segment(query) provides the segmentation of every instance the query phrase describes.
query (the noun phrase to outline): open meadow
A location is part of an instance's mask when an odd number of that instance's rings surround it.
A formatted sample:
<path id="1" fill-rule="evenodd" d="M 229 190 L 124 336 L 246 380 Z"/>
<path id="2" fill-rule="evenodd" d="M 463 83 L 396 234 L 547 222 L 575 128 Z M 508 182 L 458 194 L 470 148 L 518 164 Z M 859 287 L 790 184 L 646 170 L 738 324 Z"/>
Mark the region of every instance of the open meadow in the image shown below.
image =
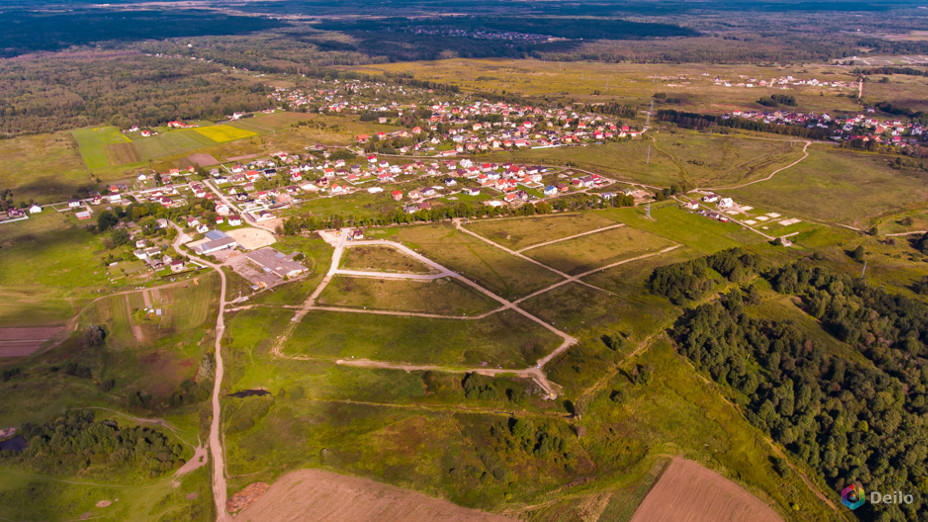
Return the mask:
<path id="1" fill-rule="evenodd" d="M 491 311 L 499 306 L 497 302 L 452 278 L 444 278 L 424 281 L 412 280 L 385 280 L 370 278 L 360 278 L 336 276 L 319 296 L 318 302 L 322 305 L 378 310 L 392 310 L 454 316 L 472 316 Z"/>

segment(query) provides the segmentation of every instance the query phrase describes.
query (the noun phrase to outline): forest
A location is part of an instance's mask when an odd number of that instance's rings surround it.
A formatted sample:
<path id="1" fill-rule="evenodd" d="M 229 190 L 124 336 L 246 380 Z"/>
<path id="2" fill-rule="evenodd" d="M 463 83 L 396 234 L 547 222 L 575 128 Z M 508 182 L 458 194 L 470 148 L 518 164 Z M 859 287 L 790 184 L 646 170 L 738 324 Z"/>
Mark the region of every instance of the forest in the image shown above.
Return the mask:
<path id="1" fill-rule="evenodd" d="M 97 419 L 93 410 L 70 411 L 47 423 L 39 425 L 27 423 L 22 426 L 21 434 L 27 442 L 27 448 L 21 452 L 0 452 L 0 461 L 48 473 L 78 473 L 92 477 L 132 476 L 143 478 L 156 477 L 183 464 L 183 447 L 158 430 L 146 427 L 121 425 L 114 421 Z"/>
<path id="2" fill-rule="evenodd" d="M 831 353 L 792 322 L 759 318 L 749 310 L 759 301 L 757 291 L 735 288 L 717 299 L 686 311 L 670 331 L 680 353 L 729 391 L 730 397 L 743 407 L 749 420 L 786 447 L 793 456 L 811 465 L 836 492 L 855 481 L 869 491 L 902 491 L 915 496 L 912 505 L 865 506 L 858 512 L 864 520 L 923 520 L 928 513 L 923 494 L 928 474 L 928 427 L 925 422 L 928 375 L 928 307 L 921 301 L 889 293 L 862 280 L 805 262 L 801 262 L 766 271 L 763 275 L 778 292 L 801 297 L 803 310 L 820 321 L 825 330 L 857 351 L 863 358 L 853 360 Z"/>
<path id="3" fill-rule="evenodd" d="M 266 96 L 269 88 L 261 84 L 225 74 L 218 65 L 164 57 L 148 56 L 129 51 L 105 53 L 68 53 L 41 59 L 0 62 L 0 136 L 39 133 L 98 124 L 109 124 L 124 128 L 134 125 L 155 126 L 174 119 L 193 120 L 199 119 L 220 120 L 235 112 L 261 110 L 272 106 Z"/>

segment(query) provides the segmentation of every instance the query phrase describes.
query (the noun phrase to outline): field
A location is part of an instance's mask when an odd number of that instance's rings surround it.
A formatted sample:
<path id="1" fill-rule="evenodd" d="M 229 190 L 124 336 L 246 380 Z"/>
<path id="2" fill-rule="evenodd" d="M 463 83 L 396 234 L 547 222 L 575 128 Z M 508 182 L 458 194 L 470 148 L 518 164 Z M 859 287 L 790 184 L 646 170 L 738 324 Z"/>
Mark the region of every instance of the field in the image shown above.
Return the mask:
<path id="1" fill-rule="evenodd" d="M 784 212 L 792 212 L 802 217 L 850 225 L 866 229 L 881 216 L 902 213 L 915 208 L 923 208 L 928 198 L 928 173 L 910 169 L 892 169 L 888 164 L 890 157 L 875 154 L 836 150 L 829 147 L 815 146 L 809 149 L 810 156 L 804 162 L 778 174 L 774 179 L 735 190 L 719 191 L 738 200 Z"/>
<path id="2" fill-rule="evenodd" d="M 632 518 L 631 522 L 664 522 L 679 521 L 708 522 L 722 520 L 748 520 L 762 522 L 770 522 L 783 520 L 780 516 L 768 506 L 740 487 L 717 473 L 705 468 L 697 463 L 680 458 L 675 458 L 654 487 L 648 494 Z"/>
<path id="3" fill-rule="evenodd" d="M 247 521 L 306 519 L 323 521 L 348 520 L 417 520 L 427 522 L 432 521 L 459 520 L 497 522 L 513 519 L 461 507 L 447 501 L 432 498 L 422 494 L 366 479 L 341 475 L 324 470 L 299 470 L 284 475 L 254 504 L 242 511 L 236 518 Z"/>
<path id="4" fill-rule="evenodd" d="M 586 212 L 582 213 L 550 215 L 526 218 L 496 219 L 470 222 L 466 224 L 467 228 L 497 243 L 517 251 L 544 242 L 563 238 L 616 224 L 615 220 L 596 212 Z"/>
<path id="5" fill-rule="evenodd" d="M 714 83 L 715 76 L 735 82 L 743 82 L 750 78 L 767 79 L 790 75 L 805 79 L 826 77 L 830 80 L 855 82 L 857 78 L 843 69 L 805 64 L 801 66 L 775 66 L 701 64 L 697 63 L 669 64 L 602 63 L 577 61 L 570 62 L 499 59 L 448 59 L 450 60 L 403 62 L 359 66 L 351 69 L 371 74 L 388 72 L 413 74 L 416 78 L 458 85 L 463 91 L 480 92 L 511 92 L 534 96 L 576 99 L 590 103 L 614 101 L 635 106 L 642 112 L 647 110 L 649 101 L 655 93 L 665 93 L 667 98 L 679 99 L 684 110 L 695 112 L 726 113 L 736 109 L 757 109 L 757 98 L 779 91 L 766 88 L 725 87 Z M 790 88 L 785 92 L 796 97 L 800 110 L 817 112 L 850 111 L 859 110 L 859 106 L 843 95 L 851 90 L 804 86 Z"/>
<path id="6" fill-rule="evenodd" d="M 222 143 L 256 135 L 258 133 L 244 129 L 239 128 L 229 125 L 217 125 L 211 126 L 195 128 L 194 131 L 217 143 Z"/>
<path id="7" fill-rule="evenodd" d="M 531 249 L 525 253 L 533 259 L 572 275 L 576 275 L 609 265 L 619 261 L 654 252 L 673 245 L 671 241 L 651 233 L 626 226 L 624 226 Z"/>
<path id="8" fill-rule="evenodd" d="M 196 131 L 201 129 L 181 129 L 168 131 L 149 137 L 140 137 L 134 142 L 142 159 L 147 161 L 164 157 L 180 155 L 215 146 L 216 142 L 206 135 Z"/>
<path id="9" fill-rule="evenodd" d="M 487 312 L 497 307 L 498 303 L 451 278 L 445 278 L 428 281 L 406 280 L 385 280 L 336 276 L 329 284 L 319 297 L 319 304 L 368 309 L 419 312 L 443 315 L 472 316 Z"/>
<path id="10" fill-rule="evenodd" d="M 502 250 L 457 230 L 449 225 L 418 225 L 390 229 L 384 232 L 390 239 L 398 240 L 427 257 L 458 273 L 474 280 L 504 298 L 511 299 L 525 295 L 557 282 L 560 278 L 556 274 L 529 262 L 515 257 Z"/>
<path id="11" fill-rule="evenodd" d="M 117 165 L 117 160 L 109 146 L 129 143 L 133 142 L 115 127 L 96 127 L 90 128 L 77 129 L 71 132 L 78 144 L 81 156 L 89 169 L 99 169 Z"/>
<path id="12" fill-rule="evenodd" d="M 675 129 L 670 131 L 653 130 L 640 139 L 623 142 L 609 142 L 602 145 L 578 147 L 539 149 L 510 152 L 492 153 L 486 157 L 491 160 L 576 166 L 626 181 L 665 186 L 676 183 L 692 188 L 725 186 L 760 178 L 801 157 L 801 143 L 784 139 L 759 139 L 745 134 L 723 135 L 704 134 Z"/>
<path id="13" fill-rule="evenodd" d="M 350 247 L 343 252 L 341 268 L 358 270 L 409 273 L 416 274 L 427 274 L 434 273 L 433 269 L 391 247 L 385 246 L 367 245 L 353 246 L 349 244 Z"/>
<path id="14" fill-rule="evenodd" d="M 492 367 L 523 368 L 554 349 L 561 341 L 558 337 L 514 311 L 504 311 L 479 320 L 459 320 L 311 311 L 304 318 L 284 347 L 284 353 L 294 355 L 307 355 L 324 359 L 366 358 L 383 361 L 460 366 L 478 366 L 485 361 Z"/>
<path id="15" fill-rule="evenodd" d="M 4 187 L 12 190 L 16 201 L 27 201 L 31 199 L 44 203 L 63 201 L 79 190 L 93 185 L 86 165 L 79 154 L 74 136 L 69 132 L 60 132 L 53 134 L 26 136 L 0 140 L 0 177 L 3 181 Z"/>

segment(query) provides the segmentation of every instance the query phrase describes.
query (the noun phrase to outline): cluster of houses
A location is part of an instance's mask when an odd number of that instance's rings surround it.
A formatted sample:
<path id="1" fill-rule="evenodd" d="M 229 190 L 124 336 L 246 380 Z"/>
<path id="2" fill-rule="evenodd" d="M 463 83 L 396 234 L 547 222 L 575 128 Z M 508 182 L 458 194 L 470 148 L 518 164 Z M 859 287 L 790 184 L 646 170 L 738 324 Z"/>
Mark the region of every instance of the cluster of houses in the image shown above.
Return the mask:
<path id="1" fill-rule="evenodd" d="M 897 146 L 901 149 L 913 144 L 928 141 L 928 130 L 925 125 L 914 121 L 904 121 L 899 119 L 885 120 L 877 118 L 872 115 L 876 111 L 867 108 L 867 114 L 832 116 L 826 113 L 821 114 L 797 112 L 781 110 L 773 111 L 734 111 L 725 117 L 734 117 L 776 125 L 794 125 L 828 130 L 834 140 L 839 141 L 859 139 L 865 142 L 872 141 L 878 143 Z"/>
<path id="2" fill-rule="evenodd" d="M 738 75 L 737 79 L 725 79 L 720 76 L 715 76 L 713 82 L 717 86 L 732 87 L 755 88 L 775 88 L 786 89 L 792 87 L 813 87 L 835 89 L 848 90 L 857 88 L 857 83 L 849 81 L 824 81 L 813 78 L 811 79 L 799 79 L 789 75 L 768 79 L 751 77 L 744 75 Z"/>

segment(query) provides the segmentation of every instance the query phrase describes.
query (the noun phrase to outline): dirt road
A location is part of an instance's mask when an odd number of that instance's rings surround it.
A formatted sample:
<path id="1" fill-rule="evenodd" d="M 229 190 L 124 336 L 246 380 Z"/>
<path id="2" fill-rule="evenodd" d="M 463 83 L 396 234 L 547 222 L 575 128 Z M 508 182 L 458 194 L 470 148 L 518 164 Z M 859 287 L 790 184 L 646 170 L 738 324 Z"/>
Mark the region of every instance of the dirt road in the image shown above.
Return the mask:
<path id="1" fill-rule="evenodd" d="M 221 349 L 221 342 L 224 331 L 224 316 L 226 301 L 227 279 L 225 274 L 221 267 L 204 259 L 188 254 L 190 259 L 209 267 L 218 272 L 221 280 L 219 303 L 215 333 L 214 353 L 215 357 L 215 368 L 214 385 L 212 395 L 212 416 L 208 444 L 213 465 L 212 474 L 212 486 L 218 521 L 224 522 L 232 520 L 226 510 L 227 496 L 227 485 L 226 481 L 221 429 L 221 407 L 220 403 L 221 389 L 224 370 Z M 173 245 L 176 251 L 180 252 L 179 246 L 189 239 L 178 226 L 173 224 L 179 233 Z"/>

